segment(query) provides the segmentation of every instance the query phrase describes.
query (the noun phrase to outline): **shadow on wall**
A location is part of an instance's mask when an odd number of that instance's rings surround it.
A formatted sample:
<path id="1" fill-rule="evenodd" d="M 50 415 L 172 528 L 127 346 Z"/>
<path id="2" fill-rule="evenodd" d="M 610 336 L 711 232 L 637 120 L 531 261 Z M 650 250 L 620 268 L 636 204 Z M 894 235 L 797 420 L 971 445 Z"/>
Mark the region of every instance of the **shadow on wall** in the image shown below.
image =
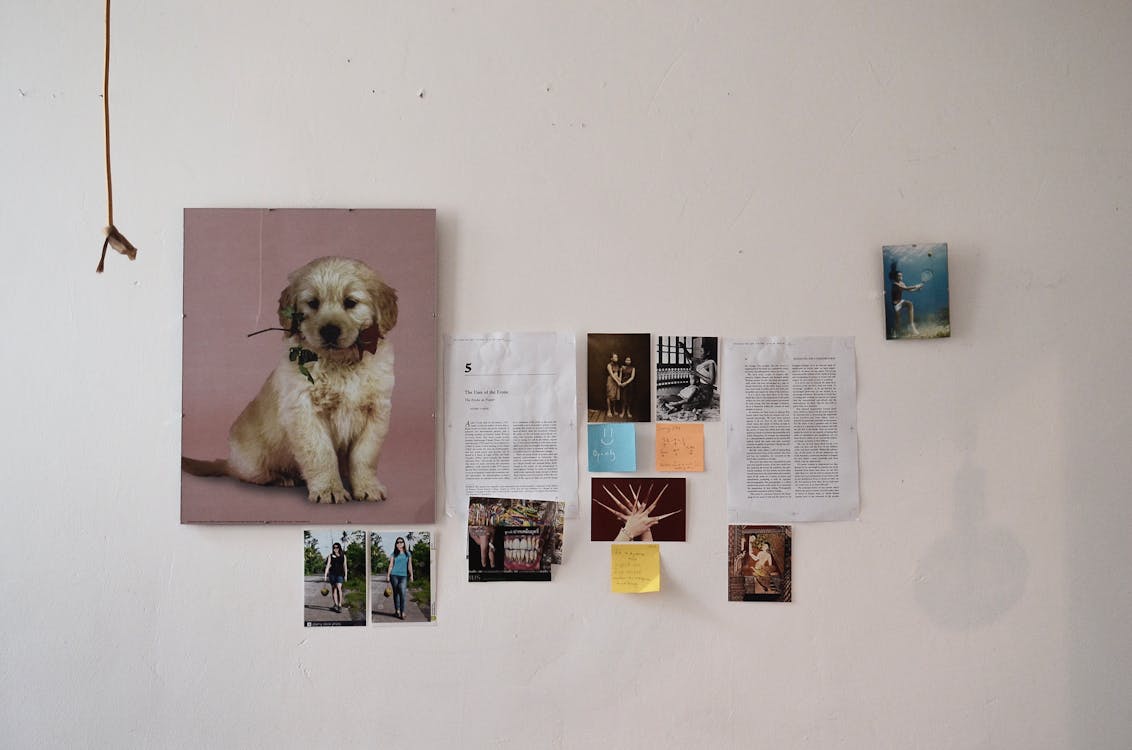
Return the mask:
<path id="1" fill-rule="evenodd" d="M 1030 563 L 1025 550 L 1015 536 L 1006 528 L 993 525 L 988 521 L 985 470 L 968 456 L 956 471 L 954 483 L 954 505 L 952 526 L 929 548 L 917 567 L 915 597 L 920 608 L 938 625 L 952 629 L 969 629 L 988 625 L 998 619 L 1019 602 L 1029 577 Z M 966 309 L 982 296 L 982 287 L 985 281 L 979 254 L 973 251 L 953 259 L 949 271 L 955 283 L 952 307 Z M 976 323 L 974 319 L 960 321 L 970 337 Z M 968 435 L 968 444 L 974 440 L 975 435 Z"/>
<path id="2" fill-rule="evenodd" d="M 987 625 L 1000 617 L 1018 602 L 1024 590 L 1029 574 L 1029 560 L 1022 546 L 1007 529 L 987 523 L 984 470 L 967 459 L 957 473 L 955 484 L 955 508 L 953 526 L 931 546 L 917 568 L 916 598 L 920 607 L 940 626 L 955 629 L 966 629 Z"/>

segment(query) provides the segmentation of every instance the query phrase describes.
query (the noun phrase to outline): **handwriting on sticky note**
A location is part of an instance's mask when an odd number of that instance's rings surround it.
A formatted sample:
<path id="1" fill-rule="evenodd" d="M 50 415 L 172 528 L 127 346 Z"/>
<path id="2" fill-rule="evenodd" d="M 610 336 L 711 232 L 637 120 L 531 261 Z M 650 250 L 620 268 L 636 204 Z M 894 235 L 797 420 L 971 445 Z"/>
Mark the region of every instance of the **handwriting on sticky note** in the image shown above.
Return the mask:
<path id="1" fill-rule="evenodd" d="M 658 544 L 615 544 L 611 546 L 611 593 L 635 593 L 656 592 L 660 590 L 660 557 Z"/>
<path id="2" fill-rule="evenodd" d="M 656 466 L 658 471 L 675 471 L 704 472 L 704 433 L 703 424 L 685 423 L 662 423 L 656 424 Z"/>
<path id="3" fill-rule="evenodd" d="M 631 424 L 588 424 L 588 449 L 589 455 L 588 466 L 590 472 L 628 472 L 636 470 L 636 455 L 635 426 Z"/>

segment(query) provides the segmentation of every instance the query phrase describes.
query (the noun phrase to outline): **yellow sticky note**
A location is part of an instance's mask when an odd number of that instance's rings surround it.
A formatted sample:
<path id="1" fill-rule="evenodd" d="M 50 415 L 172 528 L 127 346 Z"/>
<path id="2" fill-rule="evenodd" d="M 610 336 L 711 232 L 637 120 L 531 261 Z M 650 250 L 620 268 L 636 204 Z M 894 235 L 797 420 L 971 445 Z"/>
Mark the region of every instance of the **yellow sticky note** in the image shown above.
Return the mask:
<path id="1" fill-rule="evenodd" d="M 700 472 L 704 471 L 704 425 L 695 423 L 668 423 L 662 422 L 656 424 L 656 444 L 655 449 L 656 467 L 658 471 L 671 471 Z"/>
<path id="2" fill-rule="evenodd" d="M 615 544 L 611 546 L 611 593 L 635 593 L 656 592 L 660 590 L 660 565 L 659 544 Z"/>

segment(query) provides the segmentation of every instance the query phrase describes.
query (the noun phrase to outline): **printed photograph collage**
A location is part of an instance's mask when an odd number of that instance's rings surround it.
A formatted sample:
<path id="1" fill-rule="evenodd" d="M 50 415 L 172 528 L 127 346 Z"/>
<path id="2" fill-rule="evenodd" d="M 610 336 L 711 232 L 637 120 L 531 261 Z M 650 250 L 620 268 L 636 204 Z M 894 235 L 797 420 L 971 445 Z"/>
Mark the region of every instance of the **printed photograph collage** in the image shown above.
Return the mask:
<path id="1" fill-rule="evenodd" d="M 436 532 L 429 530 L 370 530 L 325 528 L 303 530 L 303 624 L 307 627 L 323 627 L 437 623 L 436 602 L 432 583 L 436 560 L 434 542 Z"/>
<path id="2" fill-rule="evenodd" d="M 436 216 L 433 210 L 193 209 L 185 211 L 185 309 L 181 517 L 183 523 L 282 523 L 303 525 L 303 622 L 307 627 L 437 622 L 433 577 L 435 555 L 438 357 Z M 855 345 L 850 337 L 729 337 L 638 333 L 588 333 L 580 389 L 575 337 L 568 333 L 447 335 L 443 348 L 445 510 L 467 522 L 468 582 L 551 581 L 554 567 L 563 563 L 566 519 L 589 513 L 589 542 L 611 542 L 610 591 L 630 593 L 659 592 L 662 544 L 687 542 L 688 516 L 709 499 L 690 497 L 688 477 L 720 468 L 725 473 L 727 588 L 728 601 L 792 601 L 792 525 L 805 522 L 851 520 L 857 513 Z M 946 244 L 884 246 L 881 250 L 886 340 L 946 338 L 950 333 Z M 705 467 L 705 425 L 713 439 L 726 439 L 726 467 Z M 579 414 L 584 415 L 584 446 L 590 504 L 579 503 Z M 638 430 L 648 429 L 654 456 L 639 456 Z M 311 247 L 335 247 L 335 255 L 312 254 Z"/>

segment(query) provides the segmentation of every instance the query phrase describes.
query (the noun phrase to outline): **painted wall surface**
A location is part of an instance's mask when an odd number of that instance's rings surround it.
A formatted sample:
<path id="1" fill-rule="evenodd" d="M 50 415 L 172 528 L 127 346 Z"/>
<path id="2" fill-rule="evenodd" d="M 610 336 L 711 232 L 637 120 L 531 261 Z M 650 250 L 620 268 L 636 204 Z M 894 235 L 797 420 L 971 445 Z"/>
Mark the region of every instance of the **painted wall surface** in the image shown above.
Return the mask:
<path id="1" fill-rule="evenodd" d="M 4 155 L 0 215 L 4 244 L 0 553 L 0 744 L 13 747 L 525 747 L 1132 748 L 1132 606 L 1129 484 L 1132 238 L 1132 6 L 1124 2 L 961 3 L 547 2 L 115 2 L 112 89 L 116 221 L 142 251 L 134 264 L 116 255 L 94 275 L 105 217 L 101 119 L 102 4 L 43 0 L 0 4 L 0 118 Z M 301 528 L 178 525 L 183 207 L 436 207 L 439 221 L 440 331 L 551 330 L 663 333 L 855 336 L 858 355 L 861 519 L 795 528 L 793 604 L 727 603 L 722 424 L 707 424 L 707 473 L 688 478 L 688 543 L 663 545 L 663 592 L 641 598 L 608 594 L 609 545 L 587 541 L 588 512 L 567 527 L 567 560 L 551 585 L 463 583 L 464 534 L 457 518 L 438 524 L 437 628 L 301 629 Z M 885 342 L 880 246 L 916 242 L 949 243 L 952 339 Z"/>

